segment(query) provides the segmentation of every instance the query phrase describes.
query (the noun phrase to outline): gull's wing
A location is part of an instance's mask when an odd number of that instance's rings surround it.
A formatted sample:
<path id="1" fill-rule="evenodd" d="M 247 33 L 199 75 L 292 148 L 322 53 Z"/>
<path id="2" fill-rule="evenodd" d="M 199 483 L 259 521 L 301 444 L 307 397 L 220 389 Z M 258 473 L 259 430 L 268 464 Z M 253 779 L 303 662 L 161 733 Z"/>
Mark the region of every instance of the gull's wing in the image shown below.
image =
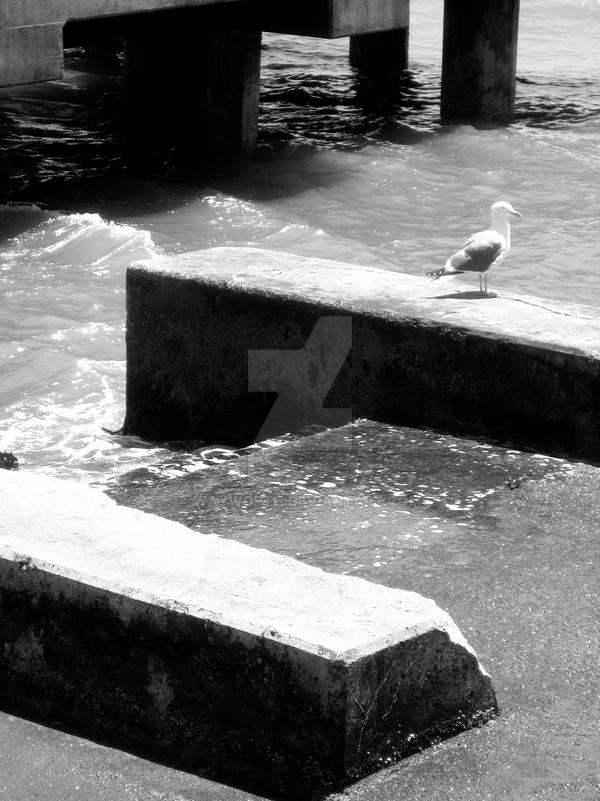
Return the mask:
<path id="1" fill-rule="evenodd" d="M 469 237 L 462 248 L 450 257 L 446 263 L 446 269 L 461 271 L 485 272 L 496 262 L 502 259 L 506 251 L 506 242 L 503 236 L 494 230 L 487 230 L 476 233 Z"/>

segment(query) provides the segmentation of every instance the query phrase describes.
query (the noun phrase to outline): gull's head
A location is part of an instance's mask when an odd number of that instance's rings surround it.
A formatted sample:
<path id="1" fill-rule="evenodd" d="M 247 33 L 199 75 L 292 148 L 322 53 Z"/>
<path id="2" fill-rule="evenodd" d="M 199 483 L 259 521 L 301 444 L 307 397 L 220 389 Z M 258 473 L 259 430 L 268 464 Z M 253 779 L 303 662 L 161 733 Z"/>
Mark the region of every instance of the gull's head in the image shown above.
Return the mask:
<path id="1" fill-rule="evenodd" d="M 520 213 L 514 209 L 512 205 L 506 201 L 498 201 L 493 204 L 491 208 L 492 219 L 507 219 L 511 216 L 519 218 L 522 217 Z"/>

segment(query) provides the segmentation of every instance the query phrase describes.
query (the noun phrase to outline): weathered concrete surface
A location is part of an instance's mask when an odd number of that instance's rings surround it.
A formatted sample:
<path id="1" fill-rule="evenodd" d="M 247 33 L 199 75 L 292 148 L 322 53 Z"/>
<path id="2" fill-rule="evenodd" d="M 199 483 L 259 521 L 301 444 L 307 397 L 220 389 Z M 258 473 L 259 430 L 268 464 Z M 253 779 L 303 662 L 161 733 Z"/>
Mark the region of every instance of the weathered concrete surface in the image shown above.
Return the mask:
<path id="1" fill-rule="evenodd" d="M 63 27 L 67 21 L 134 14 L 140 12 L 160 11 L 208 5 L 212 0 L 102 0 L 45 0 L 41 2 L 34 0 L 4 0 L 0 5 L 0 87 L 57 79 L 63 74 Z M 231 0 L 218 0 L 218 2 L 228 2 Z"/>
<path id="2" fill-rule="evenodd" d="M 599 613 L 600 607 L 600 468 L 424 431 L 359 421 L 345 428 L 243 451 L 239 456 L 223 453 L 223 462 L 181 479 L 157 481 L 157 475 L 139 470 L 124 478 L 118 490 L 120 501 L 213 530 L 237 540 L 292 556 L 330 571 L 351 573 L 391 587 L 408 586 L 436 599 L 457 622 L 492 675 L 502 713 L 493 723 L 447 740 L 351 786 L 338 801 L 462 801 L 597 801 L 600 796 L 600 728 Z"/>
<path id="3" fill-rule="evenodd" d="M 0 86 L 9 86 L 26 83 L 56 79 L 63 75 L 63 41 L 61 24 L 35 24 L 24 27 L 3 27 L 0 21 Z"/>
<path id="4" fill-rule="evenodd" d="M 330 38 L 408 28 L 409 0 L 313 0 L 292 6 L 266 0 L 259 5 L 237 2 L 231 7 L 232 0 L 45 0 L 41 3 L 30 0 L 3 0 L 0 10 L 0 87 L 60 78 L 63 70 L 62 29 L 67 22 L 113 18 L 118 19 L 133 18 L 128 29 L 139 37 L 144 25 L 143 17 L 152 16 L 154 12 L 177 11 L 197 11 L 202 7 L 215 7 L 228 2 L 227 21 L 236 29 L 265 30 Z M 185 41 L 192 34 L 201 35 L 207 26 L 206 17 L 197 15 L 191 17 L 180 15 L 177 19 L 176 38 L 181 50 L 188 50 L 187 60 L 177 59 L 178 70 L 186 70 L 188 80 L 176 89 L 191 106 L 200 101 L 218 108 L 217 100 L 185 93 L 198 79 L 198 67 L 193 58 L 201 55 L 205 58 L 219 46 L 219 32 L 213 32 L 210 43 Z M 170 40 L 172 33 L 165 30 L 161 43 L 166 49 L 149 42 L 154 58 L 167 67 L 175 52 Z M 220 113 L 237 114 L 240 109 L 225 96 L 220 103 L 230 107 Z M 211 85 L 211 90 L 217 98 L 227 81 Z M 226 69 L 244 71 L 244 57 L 238 64 L 229 64 Z M 369 60 L 366 53 L 363 60 Z"/>
<path id="5" fill-rule="evenodd" d="M 201 535 L 176 523 L 119 506 L 98 491 L 20 472 L 0 476 L 0 595 L 2 702 L 38 715 L 59 717 L 94 735 L 159 756 L 189 770 L 209 770 L 245 786 L 300 793 L 349 780 L 432 741 L 488 719 L 497 711 L 491 680 L 450 618 L 430 600 L 349 577 L 331 575 L 292 560 L 211 535 Z"/>
<path id="6" fill-rule="evenodd" d="M 600 459 L 600 310 L 527 297 L 483 297 L 477 292 L 455 292 L 452 285 L 370 268 L 247 248 L 219 248 L 139 263 L 128 270 L 127 281 L 127 410 L 124 431 L 155 440 L 191 439 L 242 444 L 314 423 L 330 425 L 348 422 L 350 416 L 489 437 L 596 460 Z"/>
<path id="7" fill-rule="evenodd" d="M 346 36 L 356 33 L 367 33 L 404 27 L 408 26 L 409 0 L 333 0 L 326 2 L 315 0 L 281 8 L 277 4 L 264 1 L 254 7 L 255 15 L 268 26 L 264 30 L 272 29 L 287 33 L 316 35 L 329 38 Z M 4 0 L 0 9 L 0 29 L 5 28 L 54 23 L 64 24 L 67 20 L 89 19 L 175 9 L 189 8 L 232 1 L 228 0 L 44 0 L 43 4 L 36 0 Z"/>

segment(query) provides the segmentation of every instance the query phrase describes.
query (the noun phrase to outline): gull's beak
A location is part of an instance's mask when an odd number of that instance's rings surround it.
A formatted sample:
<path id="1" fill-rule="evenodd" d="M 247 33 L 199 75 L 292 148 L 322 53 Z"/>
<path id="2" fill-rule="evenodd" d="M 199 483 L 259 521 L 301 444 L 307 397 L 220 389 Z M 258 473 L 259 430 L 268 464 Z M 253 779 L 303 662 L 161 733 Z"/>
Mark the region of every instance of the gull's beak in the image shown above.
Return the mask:
<path id="1" fill-rule="evenodd" d="M 515 217 L 520 218 L 522 217 L 521 213 L 517 211 L 513 208 L 511 207 L 509 211 L 509 213 L 510 215 Z"/>

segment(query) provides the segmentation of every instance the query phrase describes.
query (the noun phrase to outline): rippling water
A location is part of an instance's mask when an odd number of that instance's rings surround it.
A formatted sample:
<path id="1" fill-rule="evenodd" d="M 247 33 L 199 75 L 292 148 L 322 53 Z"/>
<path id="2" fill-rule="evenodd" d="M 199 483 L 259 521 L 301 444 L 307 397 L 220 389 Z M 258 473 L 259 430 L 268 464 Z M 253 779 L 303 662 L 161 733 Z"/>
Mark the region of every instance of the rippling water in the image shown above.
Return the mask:
<path id="1" fill-rule="evenodd" d="M 13 450 L 27 467 L 101 483 L 132 467 L 171 458 L 168 451 L 106 433 L 121 426 L 124 409 L 124 270 L 130 261 L 163 252 L 177 252 L 224 244 L 243 244 L 331 258 L 417 274 L 441 263 L 466 234 L 486 224 L 490 202 L 504 197 L 524 214 L 515 228 L 511 256 L 492 280 L 494 289 L 596 304 L 599 290 L 600 79 L 596 65 L 600 44 L 600 3 L 596 0 L 535 0 L 522 4 L 518 72 L 517 121 L 507 128 L 440 125 L 438 113 L 441 53 L 441 2 L 413 2 L 410 70 L 392 86 L 375 89 L 348 68 L 347 43 L 264 36 L 260 145 L 254 158 L 232 160 L 201 174 L 177 173 L 168 152 L 132 162 L 119 114 L 119 54 L 101 67 L 83 50 L 73 50 L 62 82 L 0 91 L 0 171 L 4 201 L 25 201 L 29 206 L 0 205 L 0 404 L 0 450 Z"/>

